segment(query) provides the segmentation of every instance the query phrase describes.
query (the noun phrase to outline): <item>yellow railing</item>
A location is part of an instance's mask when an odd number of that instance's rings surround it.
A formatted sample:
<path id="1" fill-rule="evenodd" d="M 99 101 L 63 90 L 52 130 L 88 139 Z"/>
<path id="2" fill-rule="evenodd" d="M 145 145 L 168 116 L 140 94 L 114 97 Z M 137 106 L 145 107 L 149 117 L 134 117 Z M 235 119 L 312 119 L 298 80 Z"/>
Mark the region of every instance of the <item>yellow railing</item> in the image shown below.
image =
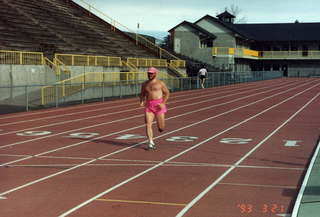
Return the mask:
<path id="1" fill-rule="evenodd" d="M 146 80 L 146 73 L 128 72 L 89 72 L 84 74 L 83 74 L 55 83 L 55 85 L 46 86 L 41 88 L 41 103 L 44 105 L 52 102 L 63 97 L 70 96 L 84 89 L 91 87 L 97 87 L 102 85 L 109 86 L 115 85 L 119 82 L 125 82 L 121 84 L 131 84 L 136 82 L 139 80 Z"/>
<path id="2" fill-rule="evenodd" d="M 259 57 L 259 51 L 252 50 L 244 48 L 237 48 L 219 47 L 213 47 L 212 50 L 212 55 L 215 56 L 222 56 L 227 55 L 241 57 Z"/>
<path id="3" fill-rule="evenodd" d="M 147 73 L 143 72 L 89 72 L 84 74 L 83 74 L 58 82 L 53 85 L 47 86 L 41 88 L 41 101 L 42 105 L 54 102 L 64 97 L 70 96 L 90 87 L 100 87 L 103 85 L 104 87 L 109 86 L 120 85 L 139 84 L 147 80 Z M 169 84 L 170 84 L 170 87 L 178 87 L 180 83 L 178 79 L 175 79 L 167 73 L 159 71 L 158 78 L 163 80 Z M 118 83 L 121 82 L 121 84 Z"/>
<path id="4" fill-rule="evenodd" d="M 243 48 L 242 51 L 244 56 L 246 56 L 259 57 L 259 51 L 252 50 Z"/>
<path id="5" fill-rule="evenodd" d="M 140 58 L 127 58 L 127 63 L 131 64 L 137 67 L 152 67 L 150 66 L 157 67 L 167 67 L 168 64 L 166 59 L 158 59 Z"/>
<path id="6" fill-rule="evenodd" d="M 212 50 L 212 54 L 213 56 L 217 56 L 222 55 L 220 56 L 229 55 L 239 57 L 249 58 L 264 59 L 320 59 L 320 51 L 311 50 L 305 51 L 301 50 L 295 51 L 261 51 L 253 50 L 245 48 L 239 48 L 217 47 L 213 47 Z"/>
<path id="7" fill-rule="evenodd" d="M 65 54 L 55 54 L 55 58 L 59 59 L 62 62 L 66 65 L 75 66 L 122 66 L 121 57 L 103 56 L 95 56 L 85 55 Z"/>
<path id="8" fill-rule="evenodd" d="M 29 65 L 43 65 L 44 63 L 44 57 L 43 53 L 39 52 L 32 52 L 20 51 L 16 51 L 0 50 L 0 64 L 10 64 Z"/>
<path id="9" fill-rule="evenodd" d="M 139 71 L 137 67 L 134 65 L 128 62 L 124 61 L 122 61 L 122 65 L 128 68 L 130 72 L 138 72 Z"/>
<path id="10" fill-rule="evenodd" d="M 172 66 L 178 68 L 185 68 L 186 66 L 186 62 L 183 60 L 171 60 L 170 62 L 170 66 Z"/>
<path id="11" fill-rule="evenodd" d="M 44 59 L 44 64 L 51 68 L 54 72 L 55 72 L 56 76 L 60 76 L 61 72 L 61 71 L 60 67 L 46 57 Z"/>

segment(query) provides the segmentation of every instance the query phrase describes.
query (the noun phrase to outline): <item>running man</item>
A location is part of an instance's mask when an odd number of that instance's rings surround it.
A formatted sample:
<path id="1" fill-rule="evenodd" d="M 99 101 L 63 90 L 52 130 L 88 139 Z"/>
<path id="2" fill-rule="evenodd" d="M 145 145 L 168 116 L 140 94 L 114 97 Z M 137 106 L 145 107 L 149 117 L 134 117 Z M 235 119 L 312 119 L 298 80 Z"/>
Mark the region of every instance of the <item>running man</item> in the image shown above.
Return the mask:
<path id="1" fill-rule="evenodd" d="M 155 117 L 156 119 L 157 125 L 159 132 L 163 131 L 165 127 L 165 114 L 167 110 L 166 104 L 169 97 L 170 93 L 164 82 L 157 79 L 157 74 L 158 70 L 154 67 L 148 68 L 148 80 L 143 83 L 141 88 L 140 101 L 140 106 L 145 106 L 145 114 L 146 132 L 149 142 L 148 149 L 155 149 L 155 144 L 153 140 L 153 133 L 152 124 Z"/>
<path id="2" fill-rule="evenodd" d="M 205 67 L 204 65 L 199 71 L 199 75 L 201 87 L 204 88 L 204 84 L 207 77 L 207 73 L 208 73 L 206 68 Z"/>

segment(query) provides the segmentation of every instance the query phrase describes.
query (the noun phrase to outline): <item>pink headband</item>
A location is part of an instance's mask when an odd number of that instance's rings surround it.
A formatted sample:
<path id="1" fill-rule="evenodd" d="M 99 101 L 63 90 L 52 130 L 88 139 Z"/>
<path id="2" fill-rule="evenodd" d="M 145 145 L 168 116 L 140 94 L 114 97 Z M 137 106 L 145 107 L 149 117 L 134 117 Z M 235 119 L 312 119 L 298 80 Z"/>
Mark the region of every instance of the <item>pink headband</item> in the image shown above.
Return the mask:
<path id="1" fill-rule="evenodd" d="M 158 72 L 158 70 L 156 68 L 152 67 L 151 66 L 148 70 L 148 73 L 152 73 L 153 74 Z"/>

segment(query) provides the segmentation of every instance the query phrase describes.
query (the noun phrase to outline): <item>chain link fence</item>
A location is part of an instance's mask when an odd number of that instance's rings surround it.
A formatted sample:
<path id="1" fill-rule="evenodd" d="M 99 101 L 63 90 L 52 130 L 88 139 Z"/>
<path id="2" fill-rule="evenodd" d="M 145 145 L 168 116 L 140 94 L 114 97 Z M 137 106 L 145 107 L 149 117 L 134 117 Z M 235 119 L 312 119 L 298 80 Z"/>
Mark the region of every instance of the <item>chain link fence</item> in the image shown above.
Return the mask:
<path id="1" fill-rule="evenodd" d="M 40 90 L 46 85 L 32 85 L 10 86 L 4 86 L 0 87 L 0 114 L 34 110 L 44 108 L 57 107 L 69 105 L 89 103 L 129 97 L 136 97 L 140 95 L 141 85 L 145 80 L 125 80 L 125 81 L 73 83 L 69 85 L 76 90 L 72 95 L 64 96 L 60 93 L 64 87 L 59 84 L 53 84 L 51 94 L 50 92 L 51 101 L 44 101 L 44 93 Z M 273 79 L 282 77 L 282 72 L 278 71 L 268 72 L 260 72 L 248 72 L 244 73 L 232 72 L 209 72 L 205 84 L 205 88 L 209 88 L 226 85 L 232 85 L 240 83 Z M 186 78 L 162 79 L 167 85 L 171 92 L 190 90 L 202 88 L 198 77 L 188 77 Z"/>

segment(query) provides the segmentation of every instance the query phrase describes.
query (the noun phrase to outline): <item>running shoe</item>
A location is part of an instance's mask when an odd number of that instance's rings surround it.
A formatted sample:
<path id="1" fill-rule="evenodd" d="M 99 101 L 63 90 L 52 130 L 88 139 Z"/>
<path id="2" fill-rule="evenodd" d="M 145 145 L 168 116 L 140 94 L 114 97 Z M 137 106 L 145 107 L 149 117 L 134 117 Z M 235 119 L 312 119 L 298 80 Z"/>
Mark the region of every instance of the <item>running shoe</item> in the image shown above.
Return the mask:
<path id="1" fill-rule="evenodd" d="M 153 143 L 155 142 L 150 142 L 148 146 L 148 150 L 155 150 L 156 148 L 155 144 Z"/>

